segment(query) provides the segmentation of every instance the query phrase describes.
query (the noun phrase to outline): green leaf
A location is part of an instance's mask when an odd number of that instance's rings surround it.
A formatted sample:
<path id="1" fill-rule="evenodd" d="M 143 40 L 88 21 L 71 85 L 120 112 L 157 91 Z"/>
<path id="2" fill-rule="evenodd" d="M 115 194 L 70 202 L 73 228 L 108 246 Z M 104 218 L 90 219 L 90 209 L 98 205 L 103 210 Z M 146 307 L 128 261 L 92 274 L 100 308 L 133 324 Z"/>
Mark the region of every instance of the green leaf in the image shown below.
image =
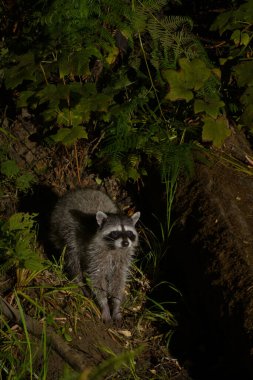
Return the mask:
<path id="1" fill-rule="evenodd" d="M 54 135 L 52 137 L 55 142 L 60 142 L 67 146 L 72 145 L 78 140 L 82 138 L 86 138 L 85 139 L 88 137 L 86 132 L 83 126 L 75 126 L 71 128 L 62 128 Z"/>
<path id="2" fill-rule="evenodd" d="M 39 104 L 42 104 L 48 101 L 51 109 L 58 107 L 59 104 L 61 100 L 65 100 L 66 101 L 66 103 L 69 98 L 70 94 L 70 86 L 68 85 L 60 84 L 56 85 L 52 84 L 48 84 L 41 90 L 36 93 L 36 96 L 39 100 Z"/>
<path id="3" fill-rule="evenodd" d="M 204 100 L 200 99 L 196 99 L 194 102 L 194 113 L 204 112 L 209 115 L 215 118 L 218 116 L 220 112 L 220 108 L 224 107 L 225 103 L 219 99 L 217 98 L 209 98 L 211 99 L 206 99 Z"/>
<path id="4" fill-rule="evenodd" d="M 12 160 L 8 160 L 6 161 L 1 163 L 1 173 L 9 178 L 17 176 L 17 173 L 18 175 L 20 169 L 19 168 L 17 165 L 16 161 Z"/>
<path id="5" fill-rule="evenodd" d="M 24 91 L 20 92 L 17 102 L 17 107 L 25 107 L 29 105 L 29 101 L 27 101 L 35 95 L 35 92 L 33 91 L 27 90 L 29 91 Z"/>
<path id="6" fill-rule="evenodd" d="M 244 32 L 244 33 L 241 34 L 241 44 L 245 46 L 247 46 L 249 43 L 251 39 L 249 34 Z"/>
<path id="7" fill-rule="evenodd" d="M 57 118 L 57 113 L 58 115 L 59 111 L 57 108 L 50 108 L 42 112 L 43 118 L 45 122 L 51 122 L 55 119 Z"/>
<path id="8" fill-rule="evenodd" d="M 243 93 L 240 98 L 240 102 L 245 106 L 246 106 L 250 105 L 252 108 L 253 100 L 253 87 L 251 86 L 247 87 L 246 87 L 245 91 Z"/>
<path id="9" fill-rule="evenodd" d="M 190 89 L 191 85 L 188 81 L 186 76 L 184 72 L 182 71 L 177 72 L 177 71 L 170 69 L 164 73 L 164 77 L 168 82 L 170 86 L 170 88 L 169 92 L 164 99 L 168 99 L 172 101 L 180 100 L 184 100 L 189 101 L 193 98 L 193 93 Z"/>
<path id="10" fill-rule="evenodd" d="M 236 46 L 241 46 L 239 45 L 247 46 L 249 44 L 250 40 L 251 39 L 249 34 L 245 32 L 242 32 L 238 29 L 234 31 L 231 36 L 231 40 L 233 40 Z"/>
<path id="11" fill-rule="evenodd" d="M 192 88 L 196 91 L 203 87 L 204 83 L 207 81 L 211 74 L 211 70 L 206 66 L 205 62 L 200 59 L 196 58 L 191 61 L 185 58 L 183 58 L 179 60 L 179 64 L 183 71 L 185 71 L 189 83 L 192 83 Z"/>
<path id="12" fill-rule="evenodd" d="M 119 49 L 115 46 L 113 47 L 111 47 L 111 48 L 107 57 L 106 56 L 106 61 L 109 65 L 113 64 L 116 60 L 119 54 Z"/>
<path id="13" fill-rule="evenodd" d="M 252 103 L 250 104 L 248 104 L 244 109 L 242 114 L 240 118 L 240 121 L 241 123 L 249 128 L 252 128 L 253 126 L 253 110 Z"/>
<path id="14" fill-rule="evenodd" d="M 69 126 L 72 124 L 71 119 L 71 114 L 69 109 L 67 108 L 63 108 L 62 110 L 58 112 L 57 119 L 57 123 L 60 125 L 65 125 Z M 58 134 L 59 132 L 59 137 L 62 136 L 62 137 L 68 134 L 69 129 L 67 128 L 62 128 L 56 133 Z"/>
<path id="15" fill-rule="evenodd" d="M 219 30 L 220 35 L 224 33 L 223 32 L 229 28 L 229 22 L 233 15 L 234 15 L 234 11 L 233 10 L 226 12 L 222 12 L 215 20 L 213 24 L 211 25 L 210 30 L 212 31 Z"/>
<path id="16" fill-rule="evenodd" d="M 4 227 L 9 229 L 10 231 L 21 230 L 29 230 L 33 227 L 35 214 L 31 215 L 26 213 L 23 213 L 19 212 L 21 213 L 16 213 L 11 216 L 8 221 Z"/>
<path id="17" fill-rule="evenodd" d="M 240 44 L 241 40 L 241 31 L 238 29 L 234 31 L 231 36 L 231 41 L 232 39 L 237 47 Z"/>
<path id="18" fill-rule="evenodd" d="M 194 97 L 193 91 L 197 91 L 204 86 L 205 82 L 207 81 L 211 74 L 211 70 L 207 68 L 207 67 L 203 61 L 199 59 L 194 59 L 190 61 L 185 58 L 179 60 L 180 70 L 177 71 L 172 69 L 169 69 L 163 72 L 164 79 L 168 82 L 170 86 L 170 90 L 164 99 L 168 99 L 172 101 L 183 99 L 188 102 Z"/>
<path id="19" fill-rule="evenodd" d="M 253 84 L 253 77 L 252 72 L 253 74 L 253 61 L 251 60 L 252 61 L 242 62 L 235 66 L 233 70 L 239 86 L 241 87 L 248 86 L 252 86 Z"/>
<path id="20" fill-rule="evenodd" d="M 208 142 L 212 142 L 214 146 L 219 147 L 217 148 L 221 147 L 224 142 L 225 138 L 231 135 L 231 131 L 228 127 L 228 123 L 226 118 L 224 116 L 220 116 L 216 119 L 207 116 L 203 118 L 204 124 L 202 134 L 202 140 Z"/>
<path id="21" fill-rule="evenodd" d="M 28 172 L 21 175 L 22 176 L 17 177 L 16 181 L 16 185 L 19 190 L 24 191 L 28 190 L 35 181 L 35 179 L 33 175 L 30 173 Z"/>
<path id="22" fill-rule="evenodd" d="M 20 56 L 17 56 L 17 61 L 19 61 L 16 65 L 4 71 L 5 79 L 5 84 L 7 88 L 11 88 L 12 89 L 23 83 L 24 80 L 28 80 L 33 81 L 35 78 L 35 72 L 37 69 L 37 67 L 34 61 L 34 54 L 31 52 L 28 53 Z"/>
<path id="23" fill-rule="evenodd" d="M 32 271 L 40 271 L 44 269 L 45 269 L 46 263 L 42 261 L 41 260 L 36 252 L 31 251 L 27 251 L 30 255 L 26 260 L 25 259 L 23 265 L 25 266 L 23 267 Z"/>
<path id="24" fill-rule="evenodd" d="M 91 57 L 95 57 L 102 60 L 102 56 L 99 50 L 94 46 L 89 46 L 78 51 L 75 51 L 68 55 L 60 57 L 59 62 L 59 70 L 60 78 L 64 78 L 66 76 L 71 74 L 74 75 L 85 76 L 90 75 L 90 70 L 89 65 Z"/>

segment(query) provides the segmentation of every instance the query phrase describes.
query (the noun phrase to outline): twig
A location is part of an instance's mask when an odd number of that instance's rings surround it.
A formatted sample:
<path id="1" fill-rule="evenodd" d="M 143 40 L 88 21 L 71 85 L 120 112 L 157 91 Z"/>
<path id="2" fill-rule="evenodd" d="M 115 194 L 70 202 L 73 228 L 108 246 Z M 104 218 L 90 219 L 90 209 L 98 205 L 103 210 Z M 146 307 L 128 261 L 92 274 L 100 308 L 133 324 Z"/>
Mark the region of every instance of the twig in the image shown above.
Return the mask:
<path id="1" fill-rule="evenodd" d="M 79 185 L 81 184 L 80 171 L 78 156 L 77 143 L 74 143 L 74 151 L 76 164 L 77 176 Z"/>

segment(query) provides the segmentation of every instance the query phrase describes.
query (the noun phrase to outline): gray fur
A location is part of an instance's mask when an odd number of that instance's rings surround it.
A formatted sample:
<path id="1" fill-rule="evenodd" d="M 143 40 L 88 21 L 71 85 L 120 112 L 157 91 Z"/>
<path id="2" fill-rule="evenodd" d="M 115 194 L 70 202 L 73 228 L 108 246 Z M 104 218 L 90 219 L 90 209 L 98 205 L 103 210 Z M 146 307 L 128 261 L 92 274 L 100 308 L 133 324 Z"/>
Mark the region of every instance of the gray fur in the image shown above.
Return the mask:
<path id="1" fill-rule="evenodd" d="M 128 270 L 136 248 L 138 245 L 138 235 L 136 231 L 135 226 L 140 216 L 139 212 L 130 217 L 120 214 L 118 209 L 111 199 L 105 194 L 98 190 L 86 189 L 81 189 L 68 193 L 61 198 L 57 203 L 51 217 L 51 232 L 50 237 L 56 248 L 61 251 L 66 246 L 65 258 L 67 273 L 81 285 L 83 285 L 83 278 L 82 271 L 86 272 L 90 279 L 92 287 L 102 311 L 102 319 L 109 322 L 111 315 L 108 300 L 112 299 L 112 318 L 116 320 L 121 319 L 120 307 L 127 278 Z"/>

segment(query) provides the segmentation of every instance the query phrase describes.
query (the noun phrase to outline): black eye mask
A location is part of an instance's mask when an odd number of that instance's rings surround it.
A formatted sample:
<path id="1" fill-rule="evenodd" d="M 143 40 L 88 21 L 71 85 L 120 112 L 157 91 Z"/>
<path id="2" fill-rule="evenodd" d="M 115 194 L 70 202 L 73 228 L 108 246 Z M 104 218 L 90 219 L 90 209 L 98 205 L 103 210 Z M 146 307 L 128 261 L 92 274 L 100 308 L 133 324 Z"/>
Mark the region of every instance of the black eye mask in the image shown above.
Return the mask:
<path id="1" fill-rule="evenodd" d="M 121 236 L 122 238 L 122 232 L 120 231 L 113 231 L 107 235 L 108 237 L 109 238 L 113 240 L 116 240 L 120 238 Z"/>
<path id="2" fill-rule="evenodd" d="M 114 241 L 120 238 L 123 238 L 121 239 L 126 240 L 128 238 L 132 241 L 134 241 L 136 238 L 135 234 L 131 231 L 113 231 L 108 234 L 109 235 L 104 236 L 104 239 L 108 241 Z"/>

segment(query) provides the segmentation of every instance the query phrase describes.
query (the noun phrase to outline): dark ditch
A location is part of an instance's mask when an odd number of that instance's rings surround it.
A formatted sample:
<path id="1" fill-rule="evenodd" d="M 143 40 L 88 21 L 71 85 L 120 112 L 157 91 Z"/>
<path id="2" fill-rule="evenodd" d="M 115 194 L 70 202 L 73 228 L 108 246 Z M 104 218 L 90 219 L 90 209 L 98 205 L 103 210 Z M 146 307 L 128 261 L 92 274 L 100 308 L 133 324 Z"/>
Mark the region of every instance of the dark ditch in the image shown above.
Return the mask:
<path id="1" fill-rule="evenodd" d="M 173 311 L 179 323 L 170 344 L 171 352 L 187 370 L 193 380 L 234 379 L 249 380 L 253 378 L 253 292 L 253 274 L 252 270 L 253 250 L 253 216 L 252 212 L 253 198 L 253 179 L 238 173 L 231 169 L 220 166 L 210 167 L 197 165 L 194 178 L 180 181 L 174 205 L 173 219 L 176 223 L 169 240 L 167 253 L 160 267 L 157 283 L 165 281 L 172 283 L 182 294 L 175 306 L 169 306 L 169 310 Z M 151 175 L 144 187 L 144 191 L 139 197 L 143 223 L 158 233 L 157 220 L 150 220 L 150 215 L 156 215 L 156 219 L 161 220 L 166 206 L 164 190 L 158 184 L 155 175 Z M 158 286 L 159 291 L 152 295 L 157 300 L 167 302 L 172 300 L 166 289 Z"/>

